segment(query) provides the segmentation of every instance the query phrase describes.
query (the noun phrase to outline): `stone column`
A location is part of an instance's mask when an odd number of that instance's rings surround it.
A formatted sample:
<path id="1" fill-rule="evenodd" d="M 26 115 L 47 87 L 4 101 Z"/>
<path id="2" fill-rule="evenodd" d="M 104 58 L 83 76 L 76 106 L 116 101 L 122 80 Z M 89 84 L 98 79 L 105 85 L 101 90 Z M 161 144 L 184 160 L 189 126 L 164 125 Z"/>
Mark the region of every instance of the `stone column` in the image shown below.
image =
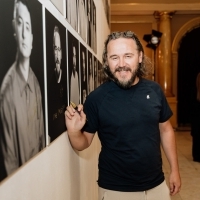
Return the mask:
<path id="1" fill-rule="evenodd" d="M 154 14 L 155 17 L 158 21 L 158 28 L 161 33 L 162 31 L 162 35 L 160 43 L 157 49 L 156 50 L 157 52 L 156 57 L 157 62 L 156 71 L 157 69 L 156 76 L 156 80 L 161 86 L 164 92 L 170 107 L 173 113 L 173 115 L 170 119 L 171 125 L 172 123 L 173 128 L 177 128 L 177 100 L 172 91 L 172 85 L 173 81 L 172 74 L 172 57 L 171 44 L 172 46 L 171 37 L 171 21 L 172 15 L 176 12 L 172 11 L 164 11 L 160 12 L 156 11 Z"/>
<path id="2" fill-rule="evenodd" d="M 171 97 L 173 96 L 172 89 L 172 68 L 171 49 L 171 21 L 170 23 L 171 18 L 174 13 L 175 12 L 161 11 L 163 12 L 156 11 L 154 14 L 155 18 L 158 19 L 158 23 L 159 31 L 163 33 L 161 39 L 161 41 L 158 47 L 157 52 L 157 73 L 157 77 L 156 81 L 160 84 L 166 96 L 167 97 Z"/>

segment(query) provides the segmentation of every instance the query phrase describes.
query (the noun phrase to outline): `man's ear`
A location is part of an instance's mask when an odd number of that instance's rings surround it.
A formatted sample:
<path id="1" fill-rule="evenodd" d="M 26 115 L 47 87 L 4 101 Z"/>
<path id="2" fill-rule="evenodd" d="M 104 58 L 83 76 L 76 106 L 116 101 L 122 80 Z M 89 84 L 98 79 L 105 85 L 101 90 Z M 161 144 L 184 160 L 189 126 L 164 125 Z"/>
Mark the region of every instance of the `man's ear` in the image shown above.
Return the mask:
<path id="1" fill-rule="evenodd" d="M 109 66 L 108 65 L 108 61 L 107 54 L 105 60 L 105 65 Z"/>
<path id="2" fill-rule="evenodd" d="M 140 51 L 139 56 L 139 63 L 142 63 L 143 53 L 144 52 Z"/>

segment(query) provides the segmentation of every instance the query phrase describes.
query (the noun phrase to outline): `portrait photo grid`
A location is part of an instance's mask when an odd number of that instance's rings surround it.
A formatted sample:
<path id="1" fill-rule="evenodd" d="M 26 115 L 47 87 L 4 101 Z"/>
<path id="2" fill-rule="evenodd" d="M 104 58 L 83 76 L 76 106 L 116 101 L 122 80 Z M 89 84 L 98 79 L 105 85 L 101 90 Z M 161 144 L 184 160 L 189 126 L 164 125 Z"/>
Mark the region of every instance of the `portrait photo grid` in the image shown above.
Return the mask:
<path id="1" fill-rule="evenodd" d="M 97 51 L 96 22 L 96 7 L 93 0 L 68 0 L 63 4 L 63 0 L 58 0 L 58 6 L 66 5 L 65 13 L 60 12 L 60 6 L 56 15 L 43 5 L 37 0 L 1 0 L 0 13 L 0 27 L 2 28 L 0 32 L 0 87 L 0 182 L 11 174 L 56 139 L 66 130 L 64 114 L 67 106 L 72 102 L 76 104 L 84 103 L 87 95 L 100 85 L 102 81 L 101 73 L 102 69 L 102 65 L 96 56 Z M 84 42 L 80 41 L 76 35 L 71 32 L 69 26 L 74 29 Z"/>

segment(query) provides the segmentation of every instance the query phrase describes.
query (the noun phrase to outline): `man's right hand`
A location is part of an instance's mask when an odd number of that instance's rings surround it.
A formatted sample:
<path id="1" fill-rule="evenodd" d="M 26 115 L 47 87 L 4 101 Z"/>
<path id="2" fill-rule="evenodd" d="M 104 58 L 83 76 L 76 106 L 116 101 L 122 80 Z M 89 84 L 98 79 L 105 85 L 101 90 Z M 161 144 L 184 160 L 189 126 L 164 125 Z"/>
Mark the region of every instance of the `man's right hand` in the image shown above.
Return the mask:
<path id="1" fill-rule="evenodd" d="M 71 106 L 68 106 L 65 112 L 65 121 L 67 128 L 67 133 L 69 137 L 72 147 L 79 151 L 81 151 L 89 147 L 93 139 L 94 136 L 95 135 L 84 131 L 82 133 L 82 129 L 86 122 L 86 116 L 84 112 L 83 111 L 83 105 L 78 105 L 78 109 L 77 110 L 75 109 L 70 105 Z"/>
<path id="2" fill-rule="evenodd" d="M 79 108 L 76 110 L 70 105 L 71 106 L 67 106 L 65 113 L 65 121 L 67 129 L 67 131 L 71 133 L 80 131 L 83 127 L 86 121 L 86 116 L 84 112 L 83 111 L 83 105 L 81 104 L 77 106 Z"/>

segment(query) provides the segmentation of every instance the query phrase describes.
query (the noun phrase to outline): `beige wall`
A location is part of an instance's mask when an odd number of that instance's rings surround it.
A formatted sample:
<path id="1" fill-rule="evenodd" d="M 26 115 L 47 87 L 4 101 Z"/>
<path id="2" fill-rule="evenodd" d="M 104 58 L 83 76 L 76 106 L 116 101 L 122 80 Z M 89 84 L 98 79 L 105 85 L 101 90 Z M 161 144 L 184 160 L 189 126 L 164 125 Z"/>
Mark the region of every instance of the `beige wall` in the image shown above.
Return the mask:
<path id="1" fill-rule="evenodd" d="M 98 172 L 97 168 L 98 162 L 98 155 L 100 148 L 100 144 L 97 136 L 95 136 L 91 146 L 87 149 L 81 152 L 74 151 L 70 145 L 67 133 L 64 133 L 54 141 L 47 147 L 12 174 L 0 183 L 0 199 L 3 200 L 73 200 L 97 200 L 97 185 L 96 181 Z M 103 50 L 103 44 L 106 37 L 109 32 L 109 28 L 107 24 L 102 1 L 94 0 L 97 10 L 97 43 L 98 47 L 96 56 L 101 62 L 101 54 Z M 39 0 L 43 5 L 53 14 L 75 37 L 87 46 L 77 33 L 74 31 L 61 14 L 50 1 L 44 0 Z"/>

